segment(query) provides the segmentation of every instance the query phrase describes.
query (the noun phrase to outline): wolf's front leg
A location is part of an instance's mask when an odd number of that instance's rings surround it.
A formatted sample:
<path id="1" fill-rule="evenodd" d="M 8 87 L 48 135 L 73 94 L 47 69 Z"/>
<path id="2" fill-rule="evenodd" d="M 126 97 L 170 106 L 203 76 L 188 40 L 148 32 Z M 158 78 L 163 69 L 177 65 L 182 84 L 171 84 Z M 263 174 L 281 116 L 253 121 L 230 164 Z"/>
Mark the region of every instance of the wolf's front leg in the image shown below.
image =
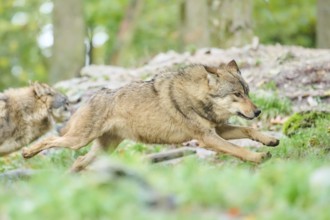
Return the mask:
<path id="1" fill-rule="evenodd" d="M 248 138 L 261 143 L 268 146 L 276 146 L 279 144 L 279 140 L 273 137 L 264 134 L 252 128 L 235 126 L 225 124 L 216 128 L 216 130 L 217 134 L 223 138 L 228 140 L 233 139 L 237 139 Z"/>
<path id="2" fill-rule="evenodd" d="M 260 163 L 267 159 L 271 157 L 271 154 L 268 152 L 261 152 L 261 153 L 250 151 L 244 148 L 240 147 L 225 140 L 219 136 L 214 132 L 214 133 L 211 133 L 203 135 L 198 141 L 206 148 L 208 148 L 217 152 L 226 153 L 234 156 L 246 161 L 252 161 L 250 162 Z"/>

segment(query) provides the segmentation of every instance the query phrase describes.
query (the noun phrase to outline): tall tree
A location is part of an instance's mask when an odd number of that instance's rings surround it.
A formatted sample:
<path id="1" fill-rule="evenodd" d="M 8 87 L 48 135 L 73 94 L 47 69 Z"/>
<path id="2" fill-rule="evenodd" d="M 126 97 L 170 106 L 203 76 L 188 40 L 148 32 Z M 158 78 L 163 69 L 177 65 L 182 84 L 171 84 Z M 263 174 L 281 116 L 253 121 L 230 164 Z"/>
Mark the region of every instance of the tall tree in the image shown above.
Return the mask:
<path id="1" fill-rule="evenodd" d="M 330 15 L 330 1 L 328 0 L 318 0 L 317 3 L 317 35 L 317 47 L 322 48 L 330 48 L 330 31 L 329 27 Z"/>
<path id="2" fill-rule="evenodd" d="M 83 8 L 83 1 L 79 0 L 54 0 L 53 20 L 54 36 L 54 42 L 51 63 L 51 67 L 50 82 L 54 83 L 60 80 L 64 80 L 78 75 L 80 70 L 84 63 L 85 51 L 84 47 L 85 29 L 84 15 Z"/>
<path id="3" fill-rule="evenodd" d="M 201 0 L 197 1 L 191 0 L 185 0 L 183 8 L 183 23 L 184 27 L 183 38 L 185 44 L 193 44 L 199 47 L 204 47 L 211 46 L 220 47 L 241 46 L 252 41 L 253 34 L 252 29 L 252 16 L 253 0 Z"/>
<path id="4" fill-rule="evenodd" d="M 117 34 L 116 40 L 113 51 L 112 51 L 110 59 L 110 63 L 113 65 L 118 65 L 120 61 L 124 58 L 125 54 L 127 54 L 128 50 L 131 45 L 134 36 L 138 18 L 142 12 L 144 0 L 131 0 L 126 10 L 125 15 L 122 21 L 121 22 L 119 30 Z"/>
<path id="5" fill-rule="evenodd" d="M 252 20 L 253 0 L 226 0 L 222 1 L 218 0 L 213 0 L 209 8 L 209 21 L 210 25 L 211 45 L 214 46 L 228 47 L 233 46 L 241 46 L 246 44 L 251 43 L 253 35 L 252 28 Z"/>
<path id="6" fill-rule="evenodd" d="M 210 37 L 208 19 L 209 19 L 208 14 L 208 0 L 197 0 L 199 1 L 191 0 L 185 0 L 181 8 L 182 16 L 181 14 L 183 28 L 181 29 L 182 39 L 185 45 L 193 45 L 197 47 L 204 47 L 210 45 Z"/>

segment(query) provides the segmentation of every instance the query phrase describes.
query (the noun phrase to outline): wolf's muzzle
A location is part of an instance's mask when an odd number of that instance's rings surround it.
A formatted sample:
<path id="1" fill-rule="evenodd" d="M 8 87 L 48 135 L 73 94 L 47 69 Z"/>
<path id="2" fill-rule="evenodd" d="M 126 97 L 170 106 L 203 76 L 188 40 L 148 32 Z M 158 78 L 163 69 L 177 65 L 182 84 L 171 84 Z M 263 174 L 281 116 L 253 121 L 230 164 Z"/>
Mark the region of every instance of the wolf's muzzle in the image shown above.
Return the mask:
<path id="1" fill-rule="evenodd" d="M 260 115 L 261 111 L 262 110 L 256 109 L 258 110 L 254 111 L 254 116 L 257 117 Z"/>

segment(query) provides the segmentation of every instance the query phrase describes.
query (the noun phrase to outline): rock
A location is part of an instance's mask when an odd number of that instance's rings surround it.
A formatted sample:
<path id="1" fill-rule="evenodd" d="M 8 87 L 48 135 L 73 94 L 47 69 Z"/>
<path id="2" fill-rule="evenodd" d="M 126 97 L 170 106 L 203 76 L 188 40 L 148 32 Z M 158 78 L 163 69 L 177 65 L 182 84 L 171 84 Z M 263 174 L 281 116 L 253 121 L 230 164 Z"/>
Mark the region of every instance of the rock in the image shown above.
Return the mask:
<path id="1" fill-rule="evenodd" d="M 113 161 L 106 157 L 100 157 L 93 161 L 87 168 L 87 175 L 90 175 L 92 180 L 99 184 L 106 184 L 112 182 L 116 179 L 124 179 L 134 182 L 139 187 L 140 191 L 139 195 L 146 205 L 152 208 L 161 209 L 165 209 L 167 210 L 176 208 L 177 204 L 177 199 L 172 195 L 165 195 L 157 190 L 151 183 L 145 179 L 145 177 L 140 174 L 134 169 L 123 164 L 118 163 Z"/>

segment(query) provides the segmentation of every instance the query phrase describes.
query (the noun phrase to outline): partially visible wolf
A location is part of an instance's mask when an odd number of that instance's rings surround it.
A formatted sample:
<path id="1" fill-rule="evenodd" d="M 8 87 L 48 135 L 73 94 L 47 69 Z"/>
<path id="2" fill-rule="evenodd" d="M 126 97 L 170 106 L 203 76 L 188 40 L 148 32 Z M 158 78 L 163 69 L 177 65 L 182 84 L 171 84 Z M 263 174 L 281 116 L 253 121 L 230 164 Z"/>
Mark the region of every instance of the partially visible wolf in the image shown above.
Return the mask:
<path id="1" fill-rule="evenodd" d="M 35 140 L 46 133 L 52 128 L 54 120 L 60 122 L 67 120 L 70 116 L 69 103 L 67 97 L 56 91 L 46 84 L 36 83 L 32 83 L 29 87 L 14 89 L 9 89 L 0 94 L 0 156 L 3 156 L 18 150 Z"/>
<path id="2" fill-rule="evenodd" d="M 265 135 L 251 128 L 233 126 L 226 123 L 231 115 L 237 115 L 247 119 L 253 119 L 261 113 L 249 98 L 249 87 L 242 77 L 234 59 L 226 65 L 219 67 L 211 67 L 200 65 L 191 65 L 177 72 L 167 72 L 159 74 L 149 81 L 134 82 L 117 90 L 102 89 L 98 92 L 83 106 L 76 111 L 64 128 L 61 137 L 50 137 L 31 147 L 23 149 L 22 153 L 25 158 L 31 157 L 43 150 L 54 147 L 66 147 L 76 150 L 95 140 L 92 148 L 85 156 L 79 157 L 72 167 L 72 171 L 78 171 L 82 169 L 92 161 L 100 150 L 110 148 L 114 150 L 123 139 L 129 139 L 144 143 L 161 144 L 177 144 L 194 139 L 198 140 L 201 145 L 212 150 L 229 154 L 244 160 L 258 163 L 271 156 L 269 153 L 264 153 L 253 152 L 230 143 L 225 139 L 249 138 L 269 146 L 276 146 L 280 142 L 276 139 Z"/>

